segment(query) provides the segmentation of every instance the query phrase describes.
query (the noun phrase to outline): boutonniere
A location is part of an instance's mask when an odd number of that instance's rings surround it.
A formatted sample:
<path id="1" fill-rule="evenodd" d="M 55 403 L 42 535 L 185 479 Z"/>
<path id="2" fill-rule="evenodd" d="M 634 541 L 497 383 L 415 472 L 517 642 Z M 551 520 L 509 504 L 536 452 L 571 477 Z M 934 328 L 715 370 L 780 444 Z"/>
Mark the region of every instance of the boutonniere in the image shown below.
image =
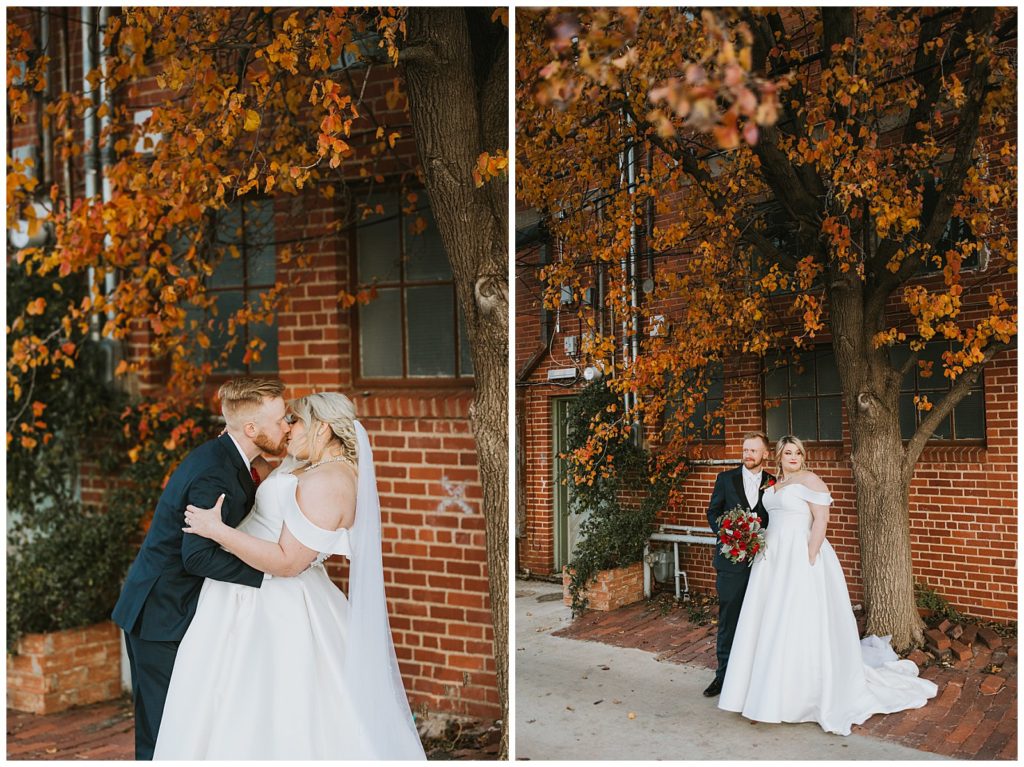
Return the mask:
<path id="1" fill-rule="evenodd" d="M 759 489 L 760 492 L 764 492 L 767 489 L 774 486 L 776 483 L 776 478 L 769 476 L 765 482 Z"/>

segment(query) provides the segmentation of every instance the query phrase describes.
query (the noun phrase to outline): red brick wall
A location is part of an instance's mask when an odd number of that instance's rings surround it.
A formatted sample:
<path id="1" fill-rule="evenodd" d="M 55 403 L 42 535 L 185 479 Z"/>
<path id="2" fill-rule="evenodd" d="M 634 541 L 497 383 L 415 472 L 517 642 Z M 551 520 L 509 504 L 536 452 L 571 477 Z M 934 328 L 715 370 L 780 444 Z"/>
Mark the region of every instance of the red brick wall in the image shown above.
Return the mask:
<path id="1" fill-rule="evenodd" d="M 910 518 L 915 577 L 938 592 L 961 610 L 983 618 L 1007 621 L 1016 620 L 1017 473 L 1016 468 L 1016 351 L 1003 352 L 984 372 L 987 444 L 983 447 L 925 447 L 911 485 Z M 526 531 L 518 546 L 518 566 L 541 574 L 554 572 L 554 509 L 552 453 L 551 397 L 570 393 L 552 386 L 521 386 L 517 400 L 526 411 Z M 844 416 L 844 443 L 841 447 L 808 445 L 813 470 L 826 481 L 834 498 L 828 536 L 844 568 L 853 601 L 863 599 L 857 536 L 857 520 L 848 428 Z M 736 405 L 725 413 L 725 445 L 708 445 L 704 451 L 708 459 L 739 459 L 743 432 L 764 428 L 756 361 L 749 359 L 726 368 L 726 396 L 736 397 Z M 729 466 L 700 466 L 686 479 L 682 502 L 659 515 L 658 522 L 706 526 L 706 508 L 717 473 Z M 711 546 L 688 544 L 681 547 L 681 565 L 687 572 L 692 590 L 714 590 Z M 528 379 L 530 384 L 544 382 L 548 367 L 564 367 L 545 360 Z"/>
<path id="2" fill-rule="evenodd" d="M 292 397 L 325 390 L 341 391 L 353 399 L 374 447 L 382 509 L 385 580 L 396 650 L 412 706 L 418 711 L 481 718 L 500 717 L 493 653 L 480 483 L 469 411 L 471 384 L 405 387 L 375 386 L 368 392 L 355 381 L 354 310 L 340 308 L 338 293 L 350 289 L 351 234 L 331 227 L 345 212 L 339 205 L 316 196 L 275 201 L 275 230 L 278 240 L 300 240 L 307 264 L 277 262 L 278 282 L 297 281 L 277 319 L 279 374 Z M 371 163 L 373 172 L 388 175 L 417 164 L 411 126 L 403 98 L 389 110 L 384 94 L 392 85 L 394 72 L 378 66 L 364 93 L 378 122 L 403 133 L 396 145 L 396 157 L 369 155 L 362 145 L 372 139 L 377 125 L 366 116 L 353 126 L 354 160 L 343 169 L 350 178 L 358 178 L 358 165 Z M 125 346 L 125 357 L 144 364 L 133 385 L 146 394 L 160 386 L 160 368 L 147 364 L 149 336 L 140 328 Z M 136 83 L 128 103 L 150 106 L 162 97 L 153 78 Z M 70 25 L 73 88 L 81 81 L 80 28 L 74 21 Z M 85 500 L 96 501 L 110 480 L 86 473 L 82 489 Z M 33 125 L 17 125 L 10 138 L 15 146 L 36 141 Z M 346 564 L 331 559 L 327 566 L 333 577 L 344 588 Z M 76 170 L 76 187 L 82 192 L 81 172 Z M 19 11 L 23 23 L 30 23 L 28 11 Z M 67 10 L 77 20 L 78 9 Z"/>

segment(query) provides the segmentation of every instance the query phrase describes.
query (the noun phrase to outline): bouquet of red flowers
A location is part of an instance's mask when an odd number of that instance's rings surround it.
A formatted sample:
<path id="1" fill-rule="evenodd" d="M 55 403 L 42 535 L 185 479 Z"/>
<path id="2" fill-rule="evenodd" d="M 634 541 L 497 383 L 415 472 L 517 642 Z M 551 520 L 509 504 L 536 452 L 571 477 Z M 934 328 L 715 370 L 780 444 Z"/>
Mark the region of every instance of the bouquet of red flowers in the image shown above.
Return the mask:
<path id="1" fill-rule="evenodd" d="M 721 553 L 729 560 L 736 563 L 745 563 L 751 565 L 756 555 L 765 548 L 765 535 L 758 516 L 755 512 L 737 506 L 722 515 L 719 519 L 719 527 L 718 538 L 721 545 Z"/>

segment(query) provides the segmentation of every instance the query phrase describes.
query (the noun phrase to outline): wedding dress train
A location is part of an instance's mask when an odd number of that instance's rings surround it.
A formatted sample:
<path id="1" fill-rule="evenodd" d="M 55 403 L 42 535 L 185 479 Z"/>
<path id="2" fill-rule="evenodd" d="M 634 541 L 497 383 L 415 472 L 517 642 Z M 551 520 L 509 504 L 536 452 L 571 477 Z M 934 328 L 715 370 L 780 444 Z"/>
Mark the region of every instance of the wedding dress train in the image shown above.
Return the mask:
<path id="1" fill-rule="evenodd" d="M 766 490 L 763 503 L 770 516 L 764 553 L 755 560 L 740 615 L 718 706 L 759 722 L 817 722 L 826 731 L 848 736 L 852 725 L 864 723 L 871 715 L 921 707 L 938 692 L 935 683 L 919 678 L 917 666 L 911 661 L 899 660 L 892 650 L 880 655 L 877 642 L 866 640 L 862 649 L 842 569 L 831 544 L 824 540 L 814 566 L 808 562 L 808 544 L 812 519 L 809 504 L 830 505 L 833 501 L 828 493 L 816 492 L 799 483 Z"/>

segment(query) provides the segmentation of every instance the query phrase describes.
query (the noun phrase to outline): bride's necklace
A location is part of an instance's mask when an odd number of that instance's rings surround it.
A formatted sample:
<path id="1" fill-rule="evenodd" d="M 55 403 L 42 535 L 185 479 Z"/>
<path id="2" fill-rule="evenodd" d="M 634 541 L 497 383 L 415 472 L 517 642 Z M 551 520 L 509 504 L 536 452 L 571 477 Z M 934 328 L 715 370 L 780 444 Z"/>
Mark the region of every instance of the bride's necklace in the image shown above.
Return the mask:
<path id="1" fill-rule="evenodd" d="M 795 477 L 803 473 L 803 469 L 798 470 L 800 471 L 794 472 L 792 476 L 787 477 L 781 482 L 778 483 L 774 486 L 777 490 L 795 483 Z"/>
<path id="2" fill-rule="evenodd" d="M 351 463 L 351 461 L 346 455 L 340 455 L 332 458 L 323 459 L 306 466 L 304 470 L 307 472 L 320 466 L 328 463 L 345 462 Z"/>

